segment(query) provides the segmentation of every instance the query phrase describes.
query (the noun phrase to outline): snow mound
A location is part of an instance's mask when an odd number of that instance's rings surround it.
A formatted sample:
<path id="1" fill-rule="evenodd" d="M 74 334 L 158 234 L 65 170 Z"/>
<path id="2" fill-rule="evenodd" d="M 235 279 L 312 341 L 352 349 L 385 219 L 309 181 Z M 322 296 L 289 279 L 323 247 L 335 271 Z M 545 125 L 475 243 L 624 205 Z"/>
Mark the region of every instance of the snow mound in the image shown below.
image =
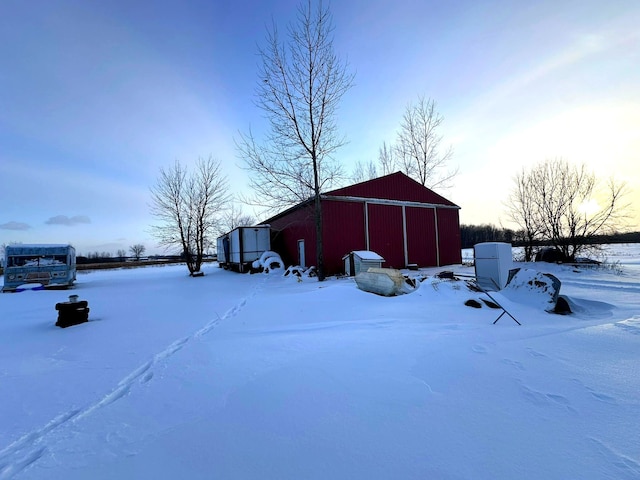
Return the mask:
<path id="1" fill-rule="evenodd" d="M 291 266 L 286 269 L 283 276 L 295 276 L 299 278 L 304 277 L 309 277 L 309 278 L 317 276 L 315 267 L 311 266 L 307 268 L 296 265 L 297 266 Z"/>
<path id="2" fill-rule="evenodd" d="M 532 269 L 518 269 L 501 292 L 506 297 L 513 301 L 526 304 L 549 311 L 554 309 L 559 295 L 561 283 L 556 277 L 547 273 L 542 273 Z"/>
<path id="3" fill-rule="evenodd" d="M 265 251 L 260 258 L 252 263 L 252 267 L 257 270 L 261 270 L 265 273 L 269 273 L 275 270 L 282 270 L 284 267 L 284 263 L 281 258 L 276 252 L 270 251 Z"/>
<path id="4" fill-rule="evenodd" d="M 15 292 L 21 292 L 31 290 L 44 290 L 44 285 L 40 283 L 26 283 L 28 284 L 23 284 L 17 287 L 16 286 Z"/>

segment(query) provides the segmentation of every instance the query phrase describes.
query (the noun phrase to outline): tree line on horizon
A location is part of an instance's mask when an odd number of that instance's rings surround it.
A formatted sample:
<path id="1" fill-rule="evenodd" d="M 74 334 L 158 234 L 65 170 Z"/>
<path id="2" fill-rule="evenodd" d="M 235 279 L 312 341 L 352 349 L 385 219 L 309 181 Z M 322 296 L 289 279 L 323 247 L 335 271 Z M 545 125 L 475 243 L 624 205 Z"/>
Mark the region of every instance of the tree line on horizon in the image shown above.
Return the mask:
<path id="1" fill-rule="evenodd" d="M 476 243 L 491 242 L 499 242 L 510 243 L 514 246 L 518 247 L 527 245 L 523 232 L 490 224 L 470 225 L 461 224 L 460 228 L 461 236 L 461 248 L 472 248 Z M 587 239 L 584 239 L 587 245 L 598 245 L 628 243 L 640 243 L 640 231 L 634 231 L 632 232 L 616 232 L 608 234 L 595 235 Z M 545 247 L 552 246 L 551 242 L 541 240 L 536 246 L 540 248 Z"/>

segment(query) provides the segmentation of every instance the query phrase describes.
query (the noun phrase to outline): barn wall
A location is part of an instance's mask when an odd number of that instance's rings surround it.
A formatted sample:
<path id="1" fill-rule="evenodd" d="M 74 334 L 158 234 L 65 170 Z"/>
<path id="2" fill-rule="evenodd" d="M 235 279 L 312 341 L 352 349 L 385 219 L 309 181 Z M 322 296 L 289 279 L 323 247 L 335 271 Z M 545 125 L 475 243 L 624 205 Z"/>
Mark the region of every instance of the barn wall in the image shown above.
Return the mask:
<path id="1" fill-rule="evenodd" d="M 299 264 L 298 253 L 298 240 L 305 239 L 305 254 L 307 266 L 316 264 L 316 250 L 315 245 L 316 239 L 313 215 L 313 205 L 309 205 L 301 208 L 274 220 L 269 221 L 273 233 L 272 242 L 272 249 L 280 254 L 286 266 L 295 265 Z"/>
<path id="2" fill-rule="evenodd" d="M 424 208 L 406 207 L 405 211 L 407 227 L 407 239 L 408 263 L 415 264 L 422 267 L 431 266 L 437 266 L 436 239 L 434 208 Z"/>
<path id="3" fill-rule="evenodd" d="M 323 219 L 323 242 L 325 262 L 325 272 L 329 275 L 344 273 L 344 265 L 341 258 L 353 250 L 366 250 L 364 204 L 356 202 L 322 201 Z"/>
<path id="4" fill-rule="evenodd" d="M 461 245 L 459 221 L 459 213 L 457 209 L 449 209 L 437 208 L 438 225 L 440 260 L 440 265 L 460 264 L 462 260 L 461 255 Z"/>
<path id="5" fill-rule="evenodd" d="M 393 205 L 368 204 L 369 246 L 369 250 L 376 252 L 385 259 L 383 266 L 390 268 L 405 268 L 403 228 L 402 207 Z"/>

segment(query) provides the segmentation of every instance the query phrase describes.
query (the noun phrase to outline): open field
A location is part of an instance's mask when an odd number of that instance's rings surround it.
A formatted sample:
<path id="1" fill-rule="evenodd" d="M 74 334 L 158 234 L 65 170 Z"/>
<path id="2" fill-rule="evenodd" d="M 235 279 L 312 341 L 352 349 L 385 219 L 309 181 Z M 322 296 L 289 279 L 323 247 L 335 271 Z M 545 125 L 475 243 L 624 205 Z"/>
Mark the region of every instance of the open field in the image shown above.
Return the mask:
<path id="1" fill-rule="evenodd" d="M 467 289 L 463 281 L 444 281 L 432 276 L 442 269 L 425 269 L 418 273 L 428 276 L 412 294 L 387 298 L 359 291 L 351 278 L 331 278 L 322 283 L 273 274 L 239 275 L 207 264 L 203 278 L 189 278 L 184 265 L 81 272 L 75 289 L 68 291 L 31 291 L 0 295 L 0 422 L 0 479 L 222 478 L 537 479 L 634 479 L 640 477 L 640 388 L 640 245 L 610 246 L 609 262 L 618 268 L 577 268 L 554 265 L 520 265 L 554 273 L 562 282 L 562 293 L 571 299 L 575 313 L 565 316 L 548 314 L 532 301 L 502 293 L 495 295 L 523 325 L 518 326 L 506 316 L 493 325 L 500 311 L 465 307 L 464 301 L 483 296 Z M 55 302 L 65 301 L 70 292 L 89 302 L 90 322 L 65 329 L 55 327 Z M 473 275 L 472 267 L 453 266 L 455 273 Z"/>

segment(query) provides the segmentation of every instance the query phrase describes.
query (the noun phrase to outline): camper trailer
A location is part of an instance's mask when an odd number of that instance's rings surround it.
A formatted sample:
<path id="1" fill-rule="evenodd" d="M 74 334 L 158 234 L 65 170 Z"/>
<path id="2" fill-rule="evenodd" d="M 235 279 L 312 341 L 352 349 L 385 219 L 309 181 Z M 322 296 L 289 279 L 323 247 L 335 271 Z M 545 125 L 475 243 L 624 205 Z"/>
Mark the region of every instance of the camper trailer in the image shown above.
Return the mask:
<path id="1" fill-rule="evenodd" d="M 2 291 L 15 291 L 28 284 L 34 285 L 38 284 L 45 288 L 64 288 L 72 286 L 76 278 L 76 255 L 74 247 L 70 245 L 46 244 L 17 244 L 5 246 L 4 281 Z"/>
<path id="2" fill-rule="evenodd" d="M 246 272 L 251 269 L 251 265 L 254 261 L 259 259 L 264 252 L 270 250 L 270 225 L 259 225 L 255 226 L 246 226 L 238 227 L 225 234 L 217 238 L 217 253 L 219 266 L 226 269 L 231 269 L 240 272 Z"/>

